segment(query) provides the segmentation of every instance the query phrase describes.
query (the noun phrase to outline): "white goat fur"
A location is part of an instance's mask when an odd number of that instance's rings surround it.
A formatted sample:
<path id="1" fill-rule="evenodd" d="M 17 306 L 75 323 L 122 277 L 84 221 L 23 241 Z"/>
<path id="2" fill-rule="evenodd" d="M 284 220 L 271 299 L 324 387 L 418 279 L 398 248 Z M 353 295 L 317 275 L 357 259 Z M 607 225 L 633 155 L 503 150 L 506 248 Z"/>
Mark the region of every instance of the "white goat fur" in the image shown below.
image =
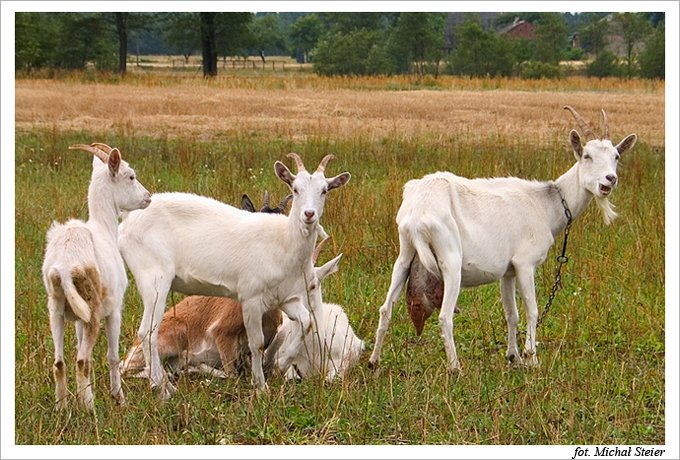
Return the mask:
<path id="1" fill-rule="evenodd" d="M 351 177 L 347 172 L 328 179 L 324 176 L 325 164 L 333 156 L 327 155 L 313 174 L 308 173 L 297 154 L 288 154 L 294 158 L 298 167 L 298 174 L 294 176 L 282 162 L 275 162 L 275 172 L 291 189 L 294 196 L 290 216 L 247 212 L 206 197 L 183 193 L 167 193 L 154 195 L 152 205 L 143 212 L 133 212 L 121 223 L 119 242 L 123 256 L 135 278 L 145 308 L 138 335 L 142 341 L 145 360 L 150 369 L 150 384 L 159 388 L 161 397 L 167 399 L 174 390 L 161 365 L 157 347 L 158 326 L 162 318 L 169 289 L 189 294 L 233 297 L 241 302 L 252 362 L 252 373 L 255 386 L 259 389 L 267 388 L 262 368 L 263 337 L 261 321 L 264 312 L 280 307 L 289 318 L 298 321 L 305 332 L 310 326 L 309 310 L 306 305 L 306 281 L 313 278 L 312 254 L 317 236 L 316 228 L 323 211 L 326 194 L 329 190 L 345 185 Z"/>
<path id="2" fill-rule="evenodd" d="M 297 326 L 285 316 L 276 336 L 265 354 L 266 368 L 273 362 L 275 367 L 285 375 L 286 379 L 303 378 L 323 375 L 328 383 L 338 376 L 342 378 L 347 370 L 356 364 L 365 348 L 364 342 L 355 335 L 344 309 L 340 305 L 322 302 L 320 284 L 329 275 L 337 271 L 342 254 L 322 266 L 315 268 L 315 279 L 309 287 L 310 296 L 317 296 L 316 303 L 321 306 L 312 312 L 312 327 L 306 334 L 303 342 L 296 346 L 294 343 L 297 335 Z M 296 352 L 289 364 L 277 358 L 279 348 L 285 352 Z"/>
<path id="3" fill-rule="evenodd" d="M 120 381 L 118 348 L 123 298 L 127 283 L 125 268 L 117 246 L 118 216 L 121 211 L 146 208 L 150 202 L 150 193 L 136 180 L 134 172 L 125 161 L 121 160 L 119 151 L 102 144 L 92 144 L 91 146 L 77 145 L 69 147 L 90 151 L 94 153 L 92 174 L 88 192 L 89 221 L 85 222 L 73 219 L 63 224 L 54 222 L 47 233 L 47 242 L 42 271 L 45 288 L 47 292 L 50 323 L 55 350 L 53 373 L 55 378 L 57 407 L 62 410 L 66 405 L 68 393 L 64 363 L 64 320 L 75 321 L 78 344 L 76 374 L 78 399 L 87 410 L 94 410 L 94 397 L 90 382 L 92 363 L 92 352 L 99 330 L 100 320 L 105 318 L 108 343 L 108 359 L 110 375 L 110 392 L 117 402 L 124 403 L 124 396 Z"/>
<path id="4" fill-rule="evenodd" d="M 529 181 L 516 178 L 468 179 L 446 172 L 438 172 L 407 183 L 404 188 L 403 201 L 396 218 L 399 233 L 400 251 L 394 266 L 390 286 L 381 310 L 374 348 L 369 361 L 370 366 L 376 366 L 394 306 L 407 279 L 410 263 L 416 254 L 427 269 L 441 278 L 445 284 L 439 323 L 450 370 L 459 370 L 460 366 L 453 338 L 453 313 L 461 287 L 472 287 L 500 280 L 502 301 L 508 326 L 507 358 L 511 362 L 522 363 L 516 341 L 518 320 L 515 292 L 517 283 L 526 314 L 527 332 L 524 352 L 532 365 L 537 365 L 536 348 L 536 329 L 538 313 L 534 281 L 535 268 L 543 263 L 555 237 L 565 228 L 567 221 L 560 194 L 564 197 L 574 219 L 580 215 L 594 196 L 602 209 L 606 224 L 615 216 L 606 198 L 617 184 L 616 172 L 619 156 L 635 144 L 637 135 L 631 134 L 615 147 L 610 140 L 604 111 L 605 139 L 593 139 L 582 145 L 580 135 L 573 129 L 570 138 L 577 162 L 554 182 Z M 583 129 L 594 138 L 589 126 L 581 124 L 583 120 L 569 107 Z"/>

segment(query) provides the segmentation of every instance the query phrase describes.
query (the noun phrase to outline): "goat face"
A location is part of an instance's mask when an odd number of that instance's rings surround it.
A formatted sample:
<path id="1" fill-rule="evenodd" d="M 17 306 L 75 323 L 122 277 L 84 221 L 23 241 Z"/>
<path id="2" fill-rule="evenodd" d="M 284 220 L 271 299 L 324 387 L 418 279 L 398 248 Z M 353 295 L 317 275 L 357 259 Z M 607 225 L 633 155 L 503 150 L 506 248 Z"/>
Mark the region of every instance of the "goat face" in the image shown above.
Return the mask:
<path id="1" fill-rule="evenodd" d="M 326 163 L 334 157 L 328 154 L 321 162 L 317 170 L 312 175 L 308 172 L 297 154 L 292 153 L 287 156 L 295 159 L 298 169 L 298 175 L 293 175 L 286 166 L 278 160 L 275 164 L 275 171 L 277 176 L 288 185 L 293 194 L 293 203 L 290 216 L 298 219 L 305 226 L 310 229 L 316 225 L 322 215 L 327 192 L 331 190 L 345 185 L 349 180 L 351 176 L 347 171 L 332 178 L 326 178 L 324 174 Z"/>
<path id="2" fill-rule="evenodd" d="M 93 157 L 93 171 L 92 176 L 106 174 L 108 174 L 114 201 L 119 211 L 130 211 L 138 209 L 144 209 L 149 206 L 151 199 L 150 194 L 146 188 L 137 180 L 135 172 L 128 163 L 121 159 L 118 149 L 112 148 L 107 163 L 100 160 L 97 156 Z M 94 179 L 91 183 L 97 183 Z"/>
<path id="3" fill-rule="evenodd" d="M 579 173 L 581 185 L 596 198 L 605 198 L 611 193 L 618 183 L 617 168 L 621 154 L 635 143 L 636 138 L 635 133 L 629 136 L 615 147 L 609 139 L 597 140 L 590 140 L 581 149 L 581 141 L 576 131 L 571 131 L 571 138 L 572 146 L 579 162 Z"/>

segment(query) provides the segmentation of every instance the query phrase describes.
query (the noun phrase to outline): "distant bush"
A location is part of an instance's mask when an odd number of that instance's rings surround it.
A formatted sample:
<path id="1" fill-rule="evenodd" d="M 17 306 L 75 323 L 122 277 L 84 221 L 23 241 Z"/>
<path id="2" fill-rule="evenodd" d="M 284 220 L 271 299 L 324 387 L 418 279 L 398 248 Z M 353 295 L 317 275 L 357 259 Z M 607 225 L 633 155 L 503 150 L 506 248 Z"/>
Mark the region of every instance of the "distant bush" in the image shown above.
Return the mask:
<path id="1" fill-rule="evenodd" d="M 338 32 L 329 34 L 320 40 L 313 53 L 314 57 L 313 63 L 315 72 L 321 75 L 374 75 L 391 73 L 392 68 L 382 33 L 365 29 L 360 29 L 346 34 Z"/>
<path id="2" fill-rule="evenodd" d="M 559 66 L 551 63 L 536 61 L 526 61 L 520 65 L 520 77 L 528 79 L 540 79 L 544 78 L 549 79 L 555 79 L 561 77 Z"/>
<path id="3" fill-rule="evenodd" d="M 622 71 L 617 58 L 612 52 L 607 51 L 602 53 L 593 61 L 586 66 L 586 75 L 589 76 L 599 77 L 618 76 L 622 75 Z"/>

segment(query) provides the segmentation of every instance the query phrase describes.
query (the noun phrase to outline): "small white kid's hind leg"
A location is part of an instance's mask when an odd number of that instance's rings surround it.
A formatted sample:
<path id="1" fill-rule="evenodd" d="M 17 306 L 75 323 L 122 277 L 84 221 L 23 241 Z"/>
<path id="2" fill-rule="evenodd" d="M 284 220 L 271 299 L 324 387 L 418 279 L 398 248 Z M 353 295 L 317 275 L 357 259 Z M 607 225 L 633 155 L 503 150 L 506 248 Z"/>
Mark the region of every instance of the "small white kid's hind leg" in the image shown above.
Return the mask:
<path id="1" fill-rule="evenodd" d="M 67 387 L 66 372 L 64 360 L 64 333 L 65 321 L 63 313 L 64 309 L 64 304 L 50 295 L 48 298 L 48 304 L 50 324 L 54 345 L 54 356 L 53 373 L 55 380 L 55 396 L 57 409 L 62 410 L 66 408 L 68 392 Z"/>
<path id="2" fill-rule="evenodd" d="M 83 323 L 83 334 L 82 339 L 78 346 L 76 368 L 77 395 L 80 402 L 88 411 L 94 411 L 94 396 L 91 383 L 92 365 L 92 354 L 99 331 L 99 319 L 93 314 L 89 323 Z"/>
<path id="3" fill-rule="evenodd" d="M 384 304 L 380 308 L 380 315 L 378 329 L 377 327 L 375 342 L 372 353 L 369 359 L 369 367 L 376 367 L 380 358 L 380 354 L 384 339 L 390 324 L 394 304 L 398 301 L 400 295 L 408 276 L 411 263 L 415 255 L 415 250 L 411 243 L 400 235 L 399 237 L 400 243 L 400 252 L 397 259 L 394 264 L 390 284 Z"/>

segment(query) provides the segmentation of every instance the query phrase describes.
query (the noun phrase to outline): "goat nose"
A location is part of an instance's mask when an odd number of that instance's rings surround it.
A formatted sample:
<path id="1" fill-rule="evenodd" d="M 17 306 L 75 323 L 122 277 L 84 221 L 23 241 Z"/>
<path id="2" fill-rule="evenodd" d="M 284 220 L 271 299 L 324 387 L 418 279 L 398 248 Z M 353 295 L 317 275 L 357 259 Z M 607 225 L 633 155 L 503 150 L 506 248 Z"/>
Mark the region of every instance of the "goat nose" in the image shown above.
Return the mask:
<path id="1" fill-rule="evenodd" d="M 614 175 L 610 175 L 612 174 L 608 175 L 607 174 L 606 178 L 612 185 L 616 184 L 617 180 L 617 177 Z"/>
<path id="2" fill-rule="evenodd" d="M 312 219 L 314 217 L 315 213 L 315 211 L 313 210 L 306 210 L 305 212 L 304 210 L 304 214 L 308 219 Z"/>

